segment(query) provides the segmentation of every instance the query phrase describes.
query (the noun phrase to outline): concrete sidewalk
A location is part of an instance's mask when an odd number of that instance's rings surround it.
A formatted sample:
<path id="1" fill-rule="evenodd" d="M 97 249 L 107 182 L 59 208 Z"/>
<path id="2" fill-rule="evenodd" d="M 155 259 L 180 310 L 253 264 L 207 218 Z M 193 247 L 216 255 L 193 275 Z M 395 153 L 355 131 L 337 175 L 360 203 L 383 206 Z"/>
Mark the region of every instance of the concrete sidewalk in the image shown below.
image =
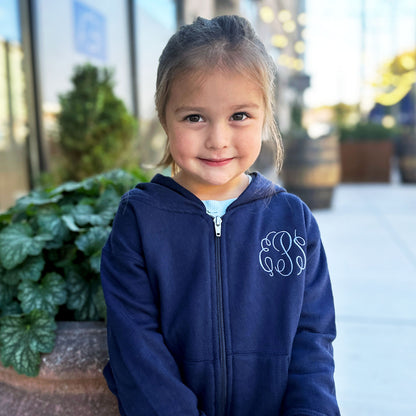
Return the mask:
<path id="1" fill-rule="evenodd" d="M 330 210 L 320 210 L 314 212 L 319 224 L 329 263 L 336 307 L 338 336 L 334 345 L 335 351 L 337 393 L 342 416 L 416 416 L 416 401 L 414 394 L 416 383 L 416 185 L 393 184 L 341 184 L 336 191 L 333 206 Z"/>

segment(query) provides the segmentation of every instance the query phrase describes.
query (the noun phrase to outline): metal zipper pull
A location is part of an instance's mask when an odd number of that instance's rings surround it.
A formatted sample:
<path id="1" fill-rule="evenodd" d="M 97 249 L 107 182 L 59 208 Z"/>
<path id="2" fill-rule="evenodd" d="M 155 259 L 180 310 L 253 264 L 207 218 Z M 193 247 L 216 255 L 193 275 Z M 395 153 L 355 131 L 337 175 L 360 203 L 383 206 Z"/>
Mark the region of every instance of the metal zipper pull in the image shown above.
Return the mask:
<path id="1" fill-rule="evenodd" d="M 216 237 L 221 237 L 221 230 L 222 218 L 218 216 L 217 216 L 213 218 L 214 224 L 215 229 Z"/>

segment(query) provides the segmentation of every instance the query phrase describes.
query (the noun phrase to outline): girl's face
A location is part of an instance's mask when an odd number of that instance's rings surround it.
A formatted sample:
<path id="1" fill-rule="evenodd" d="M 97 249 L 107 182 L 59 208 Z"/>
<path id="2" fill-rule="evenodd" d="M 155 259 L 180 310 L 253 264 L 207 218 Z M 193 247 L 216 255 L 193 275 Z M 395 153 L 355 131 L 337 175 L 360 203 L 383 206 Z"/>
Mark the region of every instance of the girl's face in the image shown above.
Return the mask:
<path id="1" fill-rule="evenodd" d="M 164 128 L 168 137 L 170 151 L 174 161 L 181 169 L 174 179 L 201 199 L 213 199 L 222 200 L 237 197 L 248 186 L 248 179 L 244 172 L 254 163 L 260 152 L 265 114 L 265 107 L 261 90 L 254 82 L 236 72 L 216 70 L 198 76 L 180 76 L 172 84 L 166 107 Z"/>

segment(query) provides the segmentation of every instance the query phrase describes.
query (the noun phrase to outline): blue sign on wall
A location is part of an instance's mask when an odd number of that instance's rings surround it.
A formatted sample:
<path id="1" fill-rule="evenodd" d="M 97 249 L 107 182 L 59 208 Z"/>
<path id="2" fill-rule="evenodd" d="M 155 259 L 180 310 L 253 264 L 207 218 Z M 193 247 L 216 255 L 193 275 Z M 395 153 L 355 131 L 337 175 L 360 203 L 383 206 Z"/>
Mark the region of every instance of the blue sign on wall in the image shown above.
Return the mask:
<path id="1" fill-rule="evenodd" d="M 97 58 L 104 61 L 106 58 L 106 20 L 103 14 L 78 1 L 74 0 L 73 2 L 75 41 L 75 49 L 79 52 L 84 54 L 92 58 Z"/>
<path id="2" fill-rule="evenodd" d="M 15 0 L 0 0 L 0 37 L 6 40 L 11 41 L 21 42 L 20 27 L 19 17 L 18 4 Z"/>

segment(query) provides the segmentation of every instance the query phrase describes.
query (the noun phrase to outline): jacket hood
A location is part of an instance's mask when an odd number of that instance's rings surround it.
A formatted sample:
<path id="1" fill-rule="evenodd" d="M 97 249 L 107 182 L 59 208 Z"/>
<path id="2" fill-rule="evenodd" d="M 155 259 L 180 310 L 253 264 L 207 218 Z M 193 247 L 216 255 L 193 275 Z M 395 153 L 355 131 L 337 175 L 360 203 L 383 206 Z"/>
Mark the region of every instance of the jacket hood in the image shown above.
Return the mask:
<path id="1" fill-rule="evenodd" d="M 197 206 L 205 211 L 205 207 L 200 199 L 193 194 L 170 177 L 160 174 L 156 174 L 150 183 L 139 183 L 135 189 L 144 190 L 148 198 L 152 199 L 153 203 L 164 206 L 171 209 L 179 209 L 183 212 L 187 205 L 189 208 Z M 270 198 L 275 195 L 287 191 L 282 187 L 275 184 L 257 172 L 250 174 L 252 181 L 242 194 L 229 207 L 234 207 L 249 203 L 256 200 Z M 184 197 L 188 202 L 184 207 Z"/>

